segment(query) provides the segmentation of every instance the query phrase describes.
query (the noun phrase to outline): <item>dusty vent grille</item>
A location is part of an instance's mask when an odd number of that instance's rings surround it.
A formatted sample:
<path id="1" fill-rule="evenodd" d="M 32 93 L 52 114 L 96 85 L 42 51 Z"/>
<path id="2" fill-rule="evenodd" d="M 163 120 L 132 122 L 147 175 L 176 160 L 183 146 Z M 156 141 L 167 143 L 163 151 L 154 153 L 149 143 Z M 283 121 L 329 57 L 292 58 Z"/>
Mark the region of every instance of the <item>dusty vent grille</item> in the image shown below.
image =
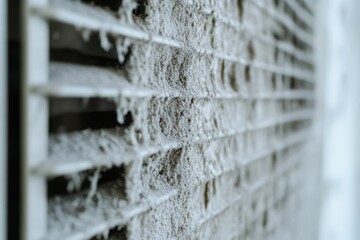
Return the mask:
<path id="1" fill-rule="evenodd" d="M 110 1 L 28 0 L 28 10 L 25 15 L 27 29 L 25 66 L 27 70 L 25 97 L 27 102 L 26 173 L 26 238 L 31 239 L 137 239 L 158 238 L 165 239 L 185 237 L 221 239 L 225 236 L 237 238 L 252 236 L 258 240 L 260 236 L 281 234 L 280 222 L 295 217 L 287 212 L 289 208 L 299 211 L 295 205 L 303 192 L 298 177 L 304 170 L 301 157 L 312 120 L 314 91 L 312 53 L 313 25 L 312 5 L 305 1 L 296 0 L 184 1 L 124 0 Z"/>

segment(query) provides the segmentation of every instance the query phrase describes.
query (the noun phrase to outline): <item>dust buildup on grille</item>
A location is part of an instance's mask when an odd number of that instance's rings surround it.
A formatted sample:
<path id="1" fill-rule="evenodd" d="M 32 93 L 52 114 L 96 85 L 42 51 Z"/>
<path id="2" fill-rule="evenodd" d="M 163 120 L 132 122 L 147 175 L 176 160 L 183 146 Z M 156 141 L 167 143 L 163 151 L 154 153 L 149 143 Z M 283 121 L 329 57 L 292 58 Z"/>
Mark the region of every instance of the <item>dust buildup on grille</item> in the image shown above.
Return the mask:
<path id="1" fill-rule="evenodd" d="M 78 34 L 80 44 L 72 46 L 64 40 L 52 40 L 52 67 L 62 62 L 67 69 L 78 73 L 70 75 L 77 77 L 63 82 L 101 88 L 109 82 L 117 86 L 125 82 L 132 90 L 114 97 L 96 99 L 97 103 L 112 102 L 99 108 L 90 102 L 84 109 L 76 105 L 83 99 L 53 98 L 50 107 L 50 159 L 55 165 L 70 160 L 93 173 L 105 166 L 110 172 L 112 167 L 124 165 L 124 177 L 114 178 L 91 189 L 91 185 L 81 185 L 78 192 L 59 191 L 49 195 L 49 239 L 59 239 L 59 236 L 86 238 L 133 239 L 171 239 L 175 238 L 204 239 L 220 239 L 224 237 L 260 239 L 266 234 L 280 236 L 296 232 L 304 218 L 297 217 L 309 202 L 304 200 L 311 190 L 307 181 L 302 181 L 301 176 L 308 173 L 309 165 L 306 157 L 306 141 L 311 124 L 313 84 L 309 78 L 313 70 L 312 63 L 306 59 L 312 55 L 312 48 L 301 33 L 311 33 L 305 23 L 291 16 L 297 11 L 279 9 L 280 1 L 264 1 L 262 5 L 254 1 L 135 1 L 130 0 L 116 1 L 110 5 L 96 1 L 71 2 L 54 0 L 53 5 L 101 20 L 105 23 L 122 25 L 147 33 L 148 38 L 140 40 L 130 31 L 119 36 L 108 32 L 74 28 L 70 29 L 54 24 L 53 31 Z M 303 31 L 295 31 L 268 10 L 275 11 Z M 83 114 L 88 123 L 62 120 L 71 117 L 68 112 L 81 120 Z M 119 191 L 115 182 L 122 178 L 125 186 Z M 91 201 L 83 191 L 87 187 L 92 194 Z M 98 80 L 86 74 L 87 70 L 94 73 Z M 67 126 L 65 131 L 58 130 L 62 124 Z M 87 111 L 94 112 L 95 116 L 85 115 Z M 66 101 L 72 107 L 64 110 Z M 297 98 L 294 93 L 309 93 L 301 95 Z M 65 178 L 60 176 L 62 186 Z"/>

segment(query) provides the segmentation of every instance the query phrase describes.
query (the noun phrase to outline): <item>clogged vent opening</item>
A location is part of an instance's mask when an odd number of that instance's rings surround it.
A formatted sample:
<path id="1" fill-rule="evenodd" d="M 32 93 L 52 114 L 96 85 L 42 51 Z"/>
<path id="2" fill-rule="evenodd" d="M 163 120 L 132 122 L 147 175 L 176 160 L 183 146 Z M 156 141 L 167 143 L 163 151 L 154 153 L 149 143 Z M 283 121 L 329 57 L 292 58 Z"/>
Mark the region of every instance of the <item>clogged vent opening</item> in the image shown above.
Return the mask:
<path id="1" fill-rule="evenodd" d="M 29 10 L 24 17 L 26 32 L 24 36 L 24 96 L 24 141 L 25 195 L 22 200 L 26 215 L 24 232 L 26 239 L 76 240 L 85 239 L 225 239 L 278 239 L 301 232 L 298 226 L 311 220 L 305 218 L 312 175 L 307 149 L 314 109 L 313 25 L 314 21 L 312 1 L 299 0 L 179 1 L 131 0 L 50 0 L 45 2 L 38 0 L 24 0 Z"/>

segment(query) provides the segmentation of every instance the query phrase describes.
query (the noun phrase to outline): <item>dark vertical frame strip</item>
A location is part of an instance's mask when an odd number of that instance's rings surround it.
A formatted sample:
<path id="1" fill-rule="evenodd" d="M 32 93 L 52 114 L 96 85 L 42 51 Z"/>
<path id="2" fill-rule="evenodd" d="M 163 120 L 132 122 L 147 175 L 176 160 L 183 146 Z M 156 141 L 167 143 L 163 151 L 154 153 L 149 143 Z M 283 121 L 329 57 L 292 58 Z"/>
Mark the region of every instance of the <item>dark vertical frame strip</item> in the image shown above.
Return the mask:
<path id="1" fill-rule="evenodd" d="M 7 211 L 8 239 L 20 239 L 20 218 L 21 208 L 20 201 L 21 197 L 20 190 L 20 139 L 20 123 L 21 113 L 20 109 L 21 69 L 21 45 L 20 41 L 21 37 L 20 22 L 20 16 L 21 2 L 19 1 L 8 0 L 8 48 L 8 67 L 8 118 L 8 135 L 7 139 L 8 145 L 8 183 L 7 198 L 8 206 Z"/>

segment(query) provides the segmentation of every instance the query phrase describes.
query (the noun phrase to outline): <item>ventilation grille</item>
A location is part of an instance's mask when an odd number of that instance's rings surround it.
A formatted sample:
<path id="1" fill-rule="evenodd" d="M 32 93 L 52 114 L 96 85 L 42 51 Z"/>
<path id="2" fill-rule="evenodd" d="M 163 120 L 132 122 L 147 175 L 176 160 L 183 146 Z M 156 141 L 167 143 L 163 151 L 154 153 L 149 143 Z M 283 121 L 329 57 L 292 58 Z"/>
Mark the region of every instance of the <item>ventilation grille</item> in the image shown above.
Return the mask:
<path id="1" fill-rule="evenodd" d="M 292 233 L 296 227 L 296 214 L 302 209 L 299 205 L 304 194 L 300 179 L 304 172 L 302 155 L 312 121 L 314 88 L 312 55 L 313 21 L 312 4 L 301 0 L 178 1 L 132 0 L 85 0 L 79 1 L 63 0 L 41 1 L 29 1 L 25 16 L 26 24 L 26 120 L 25 157 L 26 163 L 25 234 L 28 239 L 145 239 L 199 238 L 203 239 L 244 238 L 261 239 L 265 236 L 284 236 L 284 232 Z"/>

